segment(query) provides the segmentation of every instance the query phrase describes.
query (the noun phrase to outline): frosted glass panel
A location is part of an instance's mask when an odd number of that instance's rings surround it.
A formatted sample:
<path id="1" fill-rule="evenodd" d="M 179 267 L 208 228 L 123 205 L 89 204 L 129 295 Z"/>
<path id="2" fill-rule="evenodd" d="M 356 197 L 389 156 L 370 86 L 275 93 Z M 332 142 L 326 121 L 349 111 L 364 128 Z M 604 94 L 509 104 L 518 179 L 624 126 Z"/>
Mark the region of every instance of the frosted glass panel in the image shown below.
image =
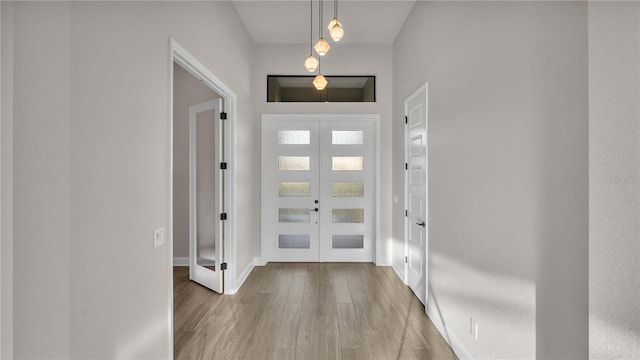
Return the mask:
<path id="1" fill-rule="evenodd" d="M 310 210 L 307 208 L 280 208 L 278 211 L 279 222 L 302 223 L 310 223 Z"/>
<path id="2" fill-rule="evenodd" d="M 310 168 L 310 157 L 283 156 L 279 157 L 279 170 L 286 171 L 308 171 Z"/>
<path id="3" fill-rule="evenodd" d="M 310 248 L 310 235 L 306 234 L 299 235 L 279 235 L 278 240 L 278 247 L 282 249 L 292 248 L 295 249 L 306 248 L 306 249 Z"/>
<path id="4" fill-rule="evenodd" d="M 364 223 L 364 209 L 332 209 L 332 223 Z"/>
<path id="5" fill-rule="evenodd" d="M 332 157 L 332 171 L 362 171 L 364 166 L 364 161 L 362 156 L 358 157 Z"/>
<path id="6" fill-rule="evenodd" d="M 364 184 L 360 182 L 333 182 L 332 185 L 332 197 L 364 197 Z"/>
<path id="7" fill-rule="evenodd" d="M 337 145 L 358 145 L 363 144 L 363 131 L 332 131 L 332 144 Z"/>
<path id="8" fill-rule="evenodd" d="M 364 235 L 332 235 L 332 248 L 337 249 L 362 249 L 363 245 Z"/>
<path id="9" fill-rule="evenodd" d="M 196 214 L 195 224 L 196 250 L 196 264 L 205 267 L 215 270 L 216 249 L 215 244 L 216 237 L 215 216 L 215 199 L 216 189 L 214 185 L 217 171 L 215 164 L 216 139 L 215 126 L 215 114 L 213 110 L 196 113 L 196 122 L 195 155 L 196 159 L 195 170 L 195 178 L 196 196 L 195 200 Z"/>
<path id="10" fill-rule="evenodd" d="M 300 130 L 282 130 L 278 132 L 278 136 L 279 144 L 284 144 L 288 145 L 297 144 L 310 144 L 310 131 Z"/>
<path id="11" fill-rule="evenodd" d="M 310 197 L 310 184 L 302 182 L 283 182 L 279 184 L 279 197 Z"/>

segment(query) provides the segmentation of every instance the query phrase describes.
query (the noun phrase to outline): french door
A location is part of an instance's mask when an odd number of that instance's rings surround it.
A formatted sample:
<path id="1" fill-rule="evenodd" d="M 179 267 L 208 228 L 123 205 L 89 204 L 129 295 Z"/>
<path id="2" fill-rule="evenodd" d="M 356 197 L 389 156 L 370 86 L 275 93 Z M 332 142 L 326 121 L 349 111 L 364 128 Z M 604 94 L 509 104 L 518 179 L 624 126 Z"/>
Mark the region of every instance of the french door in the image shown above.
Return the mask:
<path id="1" fill-rule="evenodd" d="M 263 231 L 262 248 L 265 261 L 348 262 L 373 262 L 375 207 L 375 124 L 373 118 L 360 116 L 264 115 L 263 120 L 263 142 L 262 146 L 263 174 L 263 202 L 262 211 Z"/>
<path id="2" fill-rule="evenodd" d="M 219 164 L 224 158 L 222 150 L 224 146 L 223 127 L 219 117 L 222 107 L 222 99 L 217 99 L 192 106 L 189 110 L 189 150 L 190 234 L 190 248 L 189 275 L 190 279 L 218 293 L 223 293 L 223 272 L 221 267 L 223 251 L 223 225 L 219 218 L 219 214 L 223 212 L 224 206 L 223 198 L 224 174 L 220 169 Z"/>

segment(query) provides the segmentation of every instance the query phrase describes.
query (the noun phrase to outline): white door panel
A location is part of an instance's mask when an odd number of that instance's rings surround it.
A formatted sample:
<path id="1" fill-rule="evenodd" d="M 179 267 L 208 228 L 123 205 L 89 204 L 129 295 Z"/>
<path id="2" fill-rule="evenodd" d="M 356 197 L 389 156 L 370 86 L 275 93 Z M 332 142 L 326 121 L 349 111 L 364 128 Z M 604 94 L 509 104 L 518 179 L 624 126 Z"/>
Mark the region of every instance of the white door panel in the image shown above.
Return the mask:
<path id="1" fill-rule="evenodd" d="M 321 223 L 321 261 L 372 261 L 373 248 L 374 200 L 374 176 L 375 172 L 374 145 L 374 121 L 353 121 L 335 120 L 321 122 L 320 128 L 321 140 L 321 171 L 320 175 L 322 207 L 320 214 Z"/>
<path id="2" fill-rule="evenodd" d="M 275 231 L 271 233 L 270 239 L 265 245 L 271 261 L 319 261 L 318 216 L 315 201 L 319 199 L 318 170 L 318 123 L 302 123 L 290 120 L 268 122 L 265 129 L 268 135 L 268 143 L 263 144 L 263 159 L 267 173 L 262 175 L 269 179 L 266 189 L 269 200 L 266 208 L 263 208 L 263 220 L 273 226 Z"/>
<path id="3" fill-rule="evenodd" d="M 428 232 L 428 138 L 427 113 L 427 89 L 426 85 L 417 91 L 405 101 L 405 112 L 407 117 L 406 132 L 406 146 L 407 166 L 405 178 L 407 193 L 407 221 L 406 240 L 407 262 L 406 266 L 407 282 L 409 286 L 422 303 L 426 305 L 427 297 L 427 288 Z"/>
<path id="4" fill-rule="evenodd" d="M 317 121 L 303 115 L 294 119 L 276 116 L 266 119 L 263 125 L 263 229 L 263 254 L 267 261 L 373 261 L 375 208 L 374 203 L 375 189 L 374 185 L 375 163 L 374 155 L 375 137 L 374 120 L 323 119 Z"/>

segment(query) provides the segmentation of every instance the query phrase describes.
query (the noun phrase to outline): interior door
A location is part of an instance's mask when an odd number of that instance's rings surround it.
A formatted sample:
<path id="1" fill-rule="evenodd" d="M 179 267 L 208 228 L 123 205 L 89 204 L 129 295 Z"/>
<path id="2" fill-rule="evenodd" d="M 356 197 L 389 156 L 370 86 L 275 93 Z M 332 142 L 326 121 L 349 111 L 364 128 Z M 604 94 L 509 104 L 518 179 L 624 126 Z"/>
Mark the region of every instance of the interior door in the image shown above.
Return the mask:
<path id="1" fill-rule="evenodd" d="M 406 128 L 406 147 L 407 161 L 405 178 L 407 193 L 407 216 L 406 247 L 407 257 L 406 263 L 407 283 L 422 303 L 426 305 L 427 296 L 428 224 L 428 153 L 427 100 L 427 89 L 426 84 L 405 100 Z"/>
<path id="2" fill-rule="evenodd" d="M 190 279 L 216 292 L 223 293 L 222 248 L 223 244 L 222 227 L 220 216 L 222 212 L 222 184 L 223 174 L 220 167 L 223 143 L 220 116 L 222 100 L 216 99 L 207 102 L 192 106 L 189 111 L 189 126 L 190 162 L 189 166 L 190 210 L 190 252 L 189 271 Z"/>
<path id="3" fill-rule="evenodd" d="M 362 262 L 373 261 L 375 206 L 375 188 L 374 184 L 375 164 L 374 148 L 375 144 L 374 120 L 334 116 L 303 115 L 285 116 L 266 116 L 263 125 L 263 200 L 262 215 L 263 233 L 262 248 L 265 261 L 355 261 Z"/>

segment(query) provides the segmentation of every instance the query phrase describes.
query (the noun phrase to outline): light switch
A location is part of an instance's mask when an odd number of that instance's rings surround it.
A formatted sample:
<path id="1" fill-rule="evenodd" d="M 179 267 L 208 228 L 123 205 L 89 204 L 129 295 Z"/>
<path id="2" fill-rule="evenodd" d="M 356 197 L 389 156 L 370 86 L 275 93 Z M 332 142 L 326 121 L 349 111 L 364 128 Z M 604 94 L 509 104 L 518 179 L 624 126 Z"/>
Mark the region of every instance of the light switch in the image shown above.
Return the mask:
<path id="1" fill-rule="evenodd" d="M 153 240 L 153 245 L 155 249 L 164 243 L 164 227 L 161 227 L 154 229 Z"/>

